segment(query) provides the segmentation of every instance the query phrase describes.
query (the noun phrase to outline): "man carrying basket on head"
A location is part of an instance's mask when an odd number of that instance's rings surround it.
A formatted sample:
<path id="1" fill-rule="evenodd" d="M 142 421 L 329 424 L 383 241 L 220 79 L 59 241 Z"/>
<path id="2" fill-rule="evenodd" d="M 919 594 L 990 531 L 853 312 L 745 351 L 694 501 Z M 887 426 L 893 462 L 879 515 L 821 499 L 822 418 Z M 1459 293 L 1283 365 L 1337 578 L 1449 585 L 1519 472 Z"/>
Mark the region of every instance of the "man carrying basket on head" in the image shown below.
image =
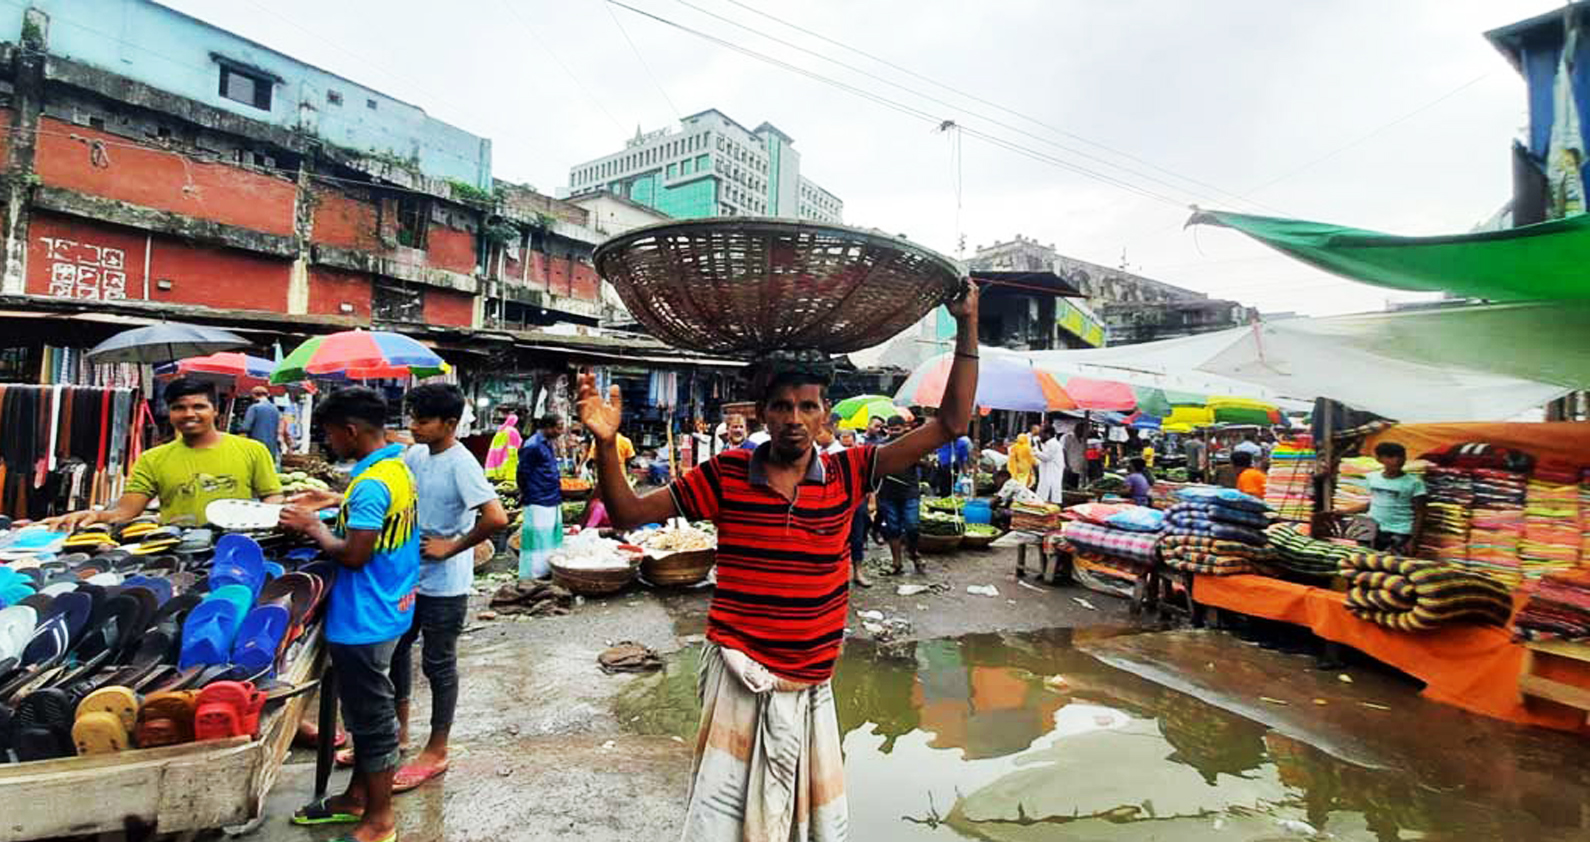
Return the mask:
<path id="1" fill-rule="evenodd" d="M 964 433 L 970 420 L 977 379 L 977 292 L 971 288 L 948 308 L 959 324 L 955 355 L 939 411 L 930 423 L 885 445 L 866 444 L 831 454 L 819 454 L 814 442 L 831 409 L 825 395 L 830 367 L 815 355 L 785 354 L 758 363 L 754 383 L 758 414 L 772 439 L 753 450 L 726 450 L 664 488 L 638 497 L 625 481 L 614 441 L 622 413 L 616 389 L 603 401 L 590 374 L 580 377 L 579 415 L 596 440 L 599 485 L 615 525 L 625 529 L 678 516 L 715 522 L 718 531 L 717 586 L 712 601 L 698 687 L 702 708 L 684 840 L 838 840 L 846 838 L 847 817 L 841 744 L 830 681 L 844 634 L 851 563 L 849 536 L 852 514 L 882 477 L 912 464 Z"/>

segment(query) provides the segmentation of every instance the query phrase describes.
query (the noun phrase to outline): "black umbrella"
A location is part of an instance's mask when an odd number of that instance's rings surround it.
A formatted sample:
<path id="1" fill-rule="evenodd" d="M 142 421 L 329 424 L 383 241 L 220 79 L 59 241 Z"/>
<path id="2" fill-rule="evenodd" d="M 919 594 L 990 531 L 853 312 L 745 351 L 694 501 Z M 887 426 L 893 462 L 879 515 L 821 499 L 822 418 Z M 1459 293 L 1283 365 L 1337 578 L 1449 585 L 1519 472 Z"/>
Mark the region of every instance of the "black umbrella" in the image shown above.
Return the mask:
<path id="1" fill-rule="evenodd" d="M 236 334 L 217 328 L 182 323 L 163 322 L 118 333 L 95 346 L 87 355 L 90 361 L 97 363 L 164 363 L 184 358 L 249 347 L 252 343 Z"/>

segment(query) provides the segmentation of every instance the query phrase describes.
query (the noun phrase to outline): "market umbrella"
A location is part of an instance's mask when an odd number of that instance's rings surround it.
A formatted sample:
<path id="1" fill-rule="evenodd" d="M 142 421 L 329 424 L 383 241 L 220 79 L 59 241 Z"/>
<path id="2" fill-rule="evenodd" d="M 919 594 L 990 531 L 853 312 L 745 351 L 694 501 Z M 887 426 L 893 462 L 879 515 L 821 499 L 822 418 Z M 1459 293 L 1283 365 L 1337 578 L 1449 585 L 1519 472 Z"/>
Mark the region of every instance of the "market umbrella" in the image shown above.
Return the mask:
<path id="1" fill-rule="evenodd" d="M 896 414 L 909 421 L 912 415 L 908 409 L 895 406 L 893 399 L 882 395 L 861 395 L 845 399 L 834 405 L 831 412 L 839 418 L 838 426 L 843 429 L 864 429 L 873 417 L 886 419 Z"/>
<path id="2" fill-rule="evenodd" d="M 279 384 L 305 380 L 311 377 L 328 377 L 354 380 L 430 376 L 449 370 L 442 358 L 412 338 L 393 332 L 353 330 L 312 338 L 306 341 L 275 366 L 270 375 L 270 383 Z"/>
<path id="3" fill-rule="evenodd" d="M 268 359 L 246 355 L 238 352 L 220 352 L 210 355 L 189 358 L 155 367 L 155 376 L 164 378 L 186 376 L 230 385 L 240 392 L 257 386 L 270 386 L 269 376 L 275 364 Z M 273 387 L 273 392 L 281 393 L 282 387 Z"/>
<path id="4" fill-rule="evenodd" d="M 1222 423 L 1267 426 L 1281 423 L 1281 416 L 1278 407 L 1263 401 L 1244 398 L 1220 396 L 1211 396 L 1206 404 L 1215 422 Z"/>
<path id="5" fill-rule="evenodd" d="M 977 406 L 1003 410 L 1040 412 L 1081 408 L 1051 375 L 1034 367 L 1025 357 L 1005 351 L 985 347 L 981 349 L 978 384 L 975 400 Z M 917 367 L 897 391 L 894 399 L 898 404 L 939 407 L 954 358 L 952 351 L 931 358 Z"/>
<path id="6" fill-rule="evenodd" d="M 1056 375 L 1055 379 L 1075 403 L 1075 408 L 1085 410 L 1110 410 L 1128 412 L 1137 409 L 1137 398 L 1131 386 L 1124 382 L 1076 376 L 1062 378 Z"/>
<path id="7" fill-rule="evenodd" d="M 1153 387 L 1133 385 L 1132 390 L 1137 402 L 1137 411 L 1160 419 L 1170 414 L 1173 404 L 1163 390 Z"/>
<path id="8" fill-rule="evenodd" d="M 162 322 L 121 332 L 108 338 L 87 352 L 88 359 L 95 364 L 118 363 L 154 364 L 246 347 L 251 344 L 248 340 L 228 331 L 212 327 L 173 322 Z"/>

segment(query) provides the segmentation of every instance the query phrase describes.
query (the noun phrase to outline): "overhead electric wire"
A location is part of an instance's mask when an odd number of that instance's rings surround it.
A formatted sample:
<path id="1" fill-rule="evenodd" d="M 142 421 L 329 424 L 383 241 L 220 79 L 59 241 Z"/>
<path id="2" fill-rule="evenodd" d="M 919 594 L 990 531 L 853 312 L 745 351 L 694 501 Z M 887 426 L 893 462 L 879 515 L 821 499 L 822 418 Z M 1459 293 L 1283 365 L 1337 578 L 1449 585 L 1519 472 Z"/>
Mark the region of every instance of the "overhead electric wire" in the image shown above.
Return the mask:
<path id="1" fill-rule="evenodd" d="M 629 46 L 632 52 L 647 74 L 677 120 L 682 118 L 682 114 L 669 96 L 649 64 L 641 53 L 616 15 L 604 0 L 597 0 L 603 7 Z"/>
<path id="2" fill-rule="evenodd" d="M 923 81 L 962 97 L 1020 118 L 1055 133 L 1103 150 L 1199 187 L 1246 201 L 1262 207 L 1264 205 L 1210 183 L 1164 168 L 1136 155 L 1056 126 L 1025 113 L 947 84 L 866 51 L 786 20 L 737 0 L 724 1 L 784 26 L 866 58 L 916 79 Z"/>
<path id="3" fill-rule="evenodd" d="M 534 37 L 544 51 L 576 85 L 582 94 L 606 116 L 621 133 L 625 128 L 591 91 L 586 86 L 579 76 L 554 52 L 551 46 L 541 35 L 518 11 L 509 0 L 499 0 L 499 2 L 520 25 Z"/>
<path id="4" fill-rule="evenodd" d="M 993 125 L 1108 167 L 1113 168 L 1172 190 L 1180 191 L 1199 199 L 1199 194 L 1185 187 L 1079 149 L 1055 141 L 984 113 L 945 100 L 932 94 L 904 85 L 870 71 L 749 26 L 704 8 L 688 0 L 675 0 L 680 4 L 708 16 L 781 45 L 815 57 L 928 101 L 983 120 Z M 1211 185 L 1205 185 L 1217 193 L 1222 193 L 1258 207 L 1279 211 L 1260 202 L 1242 199 Z M 1194 180 L 1169 173 L 1190 183 Z"/>
<path id="5" fill-rule="evenodd" d="M 807 77 L 937 126 L 946 124 L 945 118 L 866 90 L 733 43 L 661 16 L 629 5 L 621 0 L 603 0 L 608 3 L 693 35 L 739 53 Z M 1167 196 L 1113 177 L 966 127 L 962 126 L 963 131 L 978 138 L 1034 159 L 1137 194 L 1185 208 L 1187 203 L 1183 200 Z"/>

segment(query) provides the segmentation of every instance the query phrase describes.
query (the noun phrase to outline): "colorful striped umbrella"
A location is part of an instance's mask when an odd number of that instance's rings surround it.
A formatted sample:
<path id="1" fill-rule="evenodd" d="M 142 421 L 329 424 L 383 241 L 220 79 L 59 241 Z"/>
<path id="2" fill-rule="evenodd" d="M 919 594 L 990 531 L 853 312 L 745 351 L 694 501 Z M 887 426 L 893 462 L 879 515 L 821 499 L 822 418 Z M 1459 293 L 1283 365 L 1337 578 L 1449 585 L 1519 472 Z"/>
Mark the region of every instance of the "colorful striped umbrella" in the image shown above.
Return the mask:
<path id="1" fill-rule="evenodd" d="M 1207 405 L 1215 422 L 1237 424 L 1267 426 L 1281 423 L 1281 416 L 1278 408 L 1272 404 L 1254 399 L 1224 396 L 1211 396 L 1208 400 Z"/>
<path id="2" fill-rule="evenodd" d="M 1162 418 L 1169 415 L 1173 406 L 1172 402 L 1164 391 L 1155 387 L 1133 385 L 1132 389 L 1137 402 L 1136 408 L 1138 412 L 1157 418 Z"/>
<path id="3" fill-rule="evenodd" d="M 270 381 L 278 384 L 305 380 L 311 377 L 327 377 L 354 380 L 433 376 L 448 370 L 447 364 L 433 351 L 411 338 L 393 332 L 353 330 L 312 338 L 304 342 L 277 365 L 270 375 Z"/>
<path id="4" fill-rule="evenodd" d="M 1110 410 L 1124 412 L 1131 412 L 1137 408 L 1137 398 L 1131 386 L 1123 382 L 1074 376 L 1062 379 L 1055 378 L 1074 402 L 1076 409 L 1089 410 Z"/>
<path id="5" fill-rule="evenodd" d="M 1078 409 L 1079 405 L 1051 375 L 1034 367 L 1030 361 L 1021 356 L 983 347 L 980 358 L 978 385 L 974 402 L 977 406 L 995 409 L 1036 412 Z M 895 394 L 895 403 L 939 407 L 954 358 L 954 353 L 944 353 L 930 359 L 918 366 Z"/>
<path id="6" fill-rule="evenodd" d="M 895 406 L 892 398 L 881 395 L 861 395 L 845 399 L 834 405 L 831 412 L 839 418 L 838 426 L 842 429 L 864 429 L 873 417 L 886 419 L 896 414 L 910 422 L 912 415 L 908 409 Z"/>

